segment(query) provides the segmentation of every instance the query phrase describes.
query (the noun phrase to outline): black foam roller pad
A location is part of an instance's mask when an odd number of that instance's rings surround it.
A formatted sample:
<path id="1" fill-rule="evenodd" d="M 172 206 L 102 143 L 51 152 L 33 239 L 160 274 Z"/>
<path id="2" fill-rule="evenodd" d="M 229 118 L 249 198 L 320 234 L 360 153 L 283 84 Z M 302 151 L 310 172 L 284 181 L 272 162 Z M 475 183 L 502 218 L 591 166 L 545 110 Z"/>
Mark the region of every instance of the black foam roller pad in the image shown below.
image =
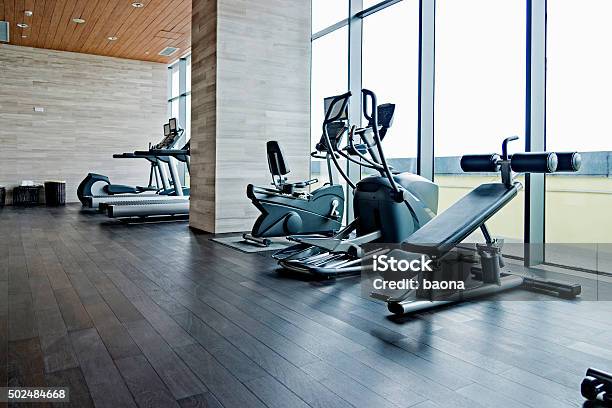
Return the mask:
<path id="1" fill-rule="evenodd" d="M 499 171 L 499 166 L 498 162 L 501 160 L 499 155 L 495 154 L 484 154 L 482 155 L 466 155 L 462 156 L 460 164 L 463 171 L 466 172 L 495 172 Z"/>
<path id="2" fill-rule="evenodd" d="M 575 172 L 580 170 L 582 161 L 580 153 L 574 152 L 558 152 L 556 153 L 558 160 L 557 171 L 571 172 Z"/>
<path id="3" fill-rule="evenodd" d="M 511 166 L 512 170 L 518 173 L 552 173 L 556 171 L 558 163 L 557 155 L 555 153 L 545 152 L 526 152 L 522 153 L 516 153 L 511 156 Z"/>

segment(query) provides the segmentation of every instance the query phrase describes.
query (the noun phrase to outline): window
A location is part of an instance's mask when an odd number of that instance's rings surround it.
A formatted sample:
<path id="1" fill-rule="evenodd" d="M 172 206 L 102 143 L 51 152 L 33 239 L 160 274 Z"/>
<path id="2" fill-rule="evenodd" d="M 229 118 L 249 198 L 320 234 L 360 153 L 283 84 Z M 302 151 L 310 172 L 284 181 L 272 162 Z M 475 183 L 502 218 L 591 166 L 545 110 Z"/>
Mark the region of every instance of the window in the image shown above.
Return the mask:
<path id="1" fill-rule="evenodd" d="M 577 173 L 547 175 L 546 180 L 546 213 L 545 234 L 547 243 L 545 256 L 547 262 L 580 267 L 585 269 L 612 272 L 612 218 L 609 213 L 612 206 L 612 181 L 609 164 L 612 159 L 612 147 L 609 98 L 612 93 L 612 55 L 607 51 L 612 33 L 609 18 L 612 14 L 612 3 L 606 0 L 586 0 L 578 4 L 561 0 L 547 0 L 547 56 L 546 137 L 547 149 L 553 151 L 580 151 L 583 159 L 582 170 Z"/>
<path id="2" fill-rule="evenodd" d="M 379 104 L 388 103 L 396 104 L 393 126 L 384 140 L 384 148 L 391 165 L 398 170 L 416 172 L 418 117 L 419 12 L 419 2 L 414 0 L 406 0 L 364 18 L 363 22 L 362 87 L 375 91 Z"/>
<path id="3" fill-rule="evenodd" d="M 324 115 L 324 98 L 345 93 L 348 89 L 348 27 L 344 27 L 317 39 L 312 42 L 311 120 L 311 151 L 315 151 L 315 146 L 321 138 Z M 323 183 L 329 181 L 327 166 L 325 160 L 313 159 L 311 163 L 311 176 L 318 179 L 319 183 L 311 188 L 317 188 Z"/>
<path id="4" fill-rule="evenodd" d="M 169 66 L 168 73 L 168 114 L 169 118 L 177 118 L 179 125 L 184 131 L 183 138 L 177 142 L 180 148 L 191 138 L 191 56 L 189 55 Z M 179 166 L 179 171 L 182 176 L 182 182 L 189 186 L 189 177 L 186 166 L 182 162 Z"/>
<path id="5" fill-rule="evenodd" d="M 364 10 L 381 2 L 381 0 L 363 0 L 363 4 L 362 5 Z M 418 25 L 417 26 L 418 28 Z"/>
<path id="6" fill-rule="evenodd" d="M 324 29 L 334 24 L 347 18 L 349 10 L 349 0 L 312 0 L 312 33 L 315 33 Z"/>
<path id="7" fill-rule="evenodd" d="M 440 187 L 440 212 L 448 207 L 474 187 L 484 182 L 499 180 L 499 175 L 467 175 L 459 169 L 459 158 L 465 154 L 500 152 L 502 139 L 516 134 L 522 139 L 512 145 L 515 150 L 524 151 L 525 107 L 526 2 L 516 0 L 438 0 L 436 4 L 435 89 L 435 155 L 436 181 Z M 488 223 L 493 234 L 504 237 L 509 241 L 523 241 L 524 197 L 521 192 L 518 196 Z"/>
<path id="8" fill-rule="evenodd" d="M 192 67 L 191 65 L 192 59 L 190 54 L 186 59 L 186 73 L 185 71 L 186 77 L 186 90 L 189 94 L 191 91 L 191 86 L 192 78 L 191 73 Z"/>
<path id="9" fill-rule="evenodd" d="M 175 64 L 171 69 L 171 97 L 175 97 L 179 96 L 180 92 L 180 73 L 179 64 Z"/>

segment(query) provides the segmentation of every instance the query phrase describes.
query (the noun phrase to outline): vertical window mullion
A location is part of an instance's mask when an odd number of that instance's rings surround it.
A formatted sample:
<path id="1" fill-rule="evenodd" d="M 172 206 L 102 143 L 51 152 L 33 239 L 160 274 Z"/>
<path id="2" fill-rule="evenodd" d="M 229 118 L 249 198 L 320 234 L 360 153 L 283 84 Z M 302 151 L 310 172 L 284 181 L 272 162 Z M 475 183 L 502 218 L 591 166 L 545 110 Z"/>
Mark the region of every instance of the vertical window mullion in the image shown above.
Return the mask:
<path id="1" fill-rule="evenodd" d="M 546 0 L 527 0 L 527 57 L 526 72 L 527 76 L 526 87 L 526 126 L 525 151 L 544 151 L 546 147 L 545 138 L 545 117 L 546 37 Z M 525 227 L 524 231 L 525 253 L 524 262 L 526 266 L 534 266 L 544 262 L 545 178 L 544 174 L 534 174 L 526 174 L 525 183 Z"/>
<path id="2" fill-rule="evenodd" d="M 355 15 L 363 9 L 363 0 L 349 0 L 349 29 L 348 66 L 348 87 L 353 95 L 349 108 L 349 123 L 360 126 L 362 114 L 361 109 L 362 69 L 362 42 L 363 20 Z M 347 173 L 350 179 L 355 183 L 359 181 L 361 177 L 361 168 L 357 164 L 347 161 Z M 353 204 L 351 199 L 346 200 L 346 214 L 349 221 L 353 219 Z M 351 197 L 347 190 L 346 197 Z"/>
<path id="3" fill-rule="evenodd" d="M 420 0 L 419 21 L 419 67 L 418 130 L 417 173 L 432 181 L 434 177 L 434 108 L 435 76 L 435 0 Z"/>

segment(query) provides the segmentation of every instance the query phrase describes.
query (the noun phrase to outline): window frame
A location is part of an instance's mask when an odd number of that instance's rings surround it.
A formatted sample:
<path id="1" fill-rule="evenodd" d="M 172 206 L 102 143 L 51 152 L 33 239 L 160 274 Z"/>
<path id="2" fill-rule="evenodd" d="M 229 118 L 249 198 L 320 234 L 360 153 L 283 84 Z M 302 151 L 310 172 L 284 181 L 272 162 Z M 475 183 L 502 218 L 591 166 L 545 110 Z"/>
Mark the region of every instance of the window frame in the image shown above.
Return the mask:
<path id="1" fill-rule="evenodd" d="M 363 10 L 363 0 L 348 0 L 349 17 L 311 34 L 312 46 L 317 39 L 348 25 L 349 29 L 348 67 L 349 73 L 348 89 L 357 95 L 361 92 L 362 68 L 362 51 L 363 19 L 379 11 L 403 1 L 419 1 L 419 36 L 418 121 L 417 174 L 434 181 L 435 136 L 434 132 L 435 64 L 435 14 L 436 0 L 384 0 Z M 526 53 L 525 146 L 525 151 L 543 150 L 546 146 L 545 121 L 545 111 L 546 7 L 546 0 L 526 0 Z M 545 176 L 535 174 L 526 176 L 525 188 L 524 235 L 525 251 L 524 264 L 528 266 L 544 263 Z M 352 123 L 359 124 L 361 119 L 361 103 L 356 97 L 350 108 L 349 119 Z M 360 174 L 358 166 L 348 169 L 349 176 L 357 181 Z M 347 200 L 347 215 L 352 216 L 351 200 Z"/>

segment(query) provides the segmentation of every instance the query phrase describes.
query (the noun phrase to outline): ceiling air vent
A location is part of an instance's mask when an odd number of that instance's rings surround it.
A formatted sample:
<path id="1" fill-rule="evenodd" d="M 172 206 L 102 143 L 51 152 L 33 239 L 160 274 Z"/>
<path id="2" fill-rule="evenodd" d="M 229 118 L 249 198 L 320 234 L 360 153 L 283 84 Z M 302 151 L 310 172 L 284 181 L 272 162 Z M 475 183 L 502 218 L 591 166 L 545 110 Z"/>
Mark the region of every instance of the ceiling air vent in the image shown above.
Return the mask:
<path id="1" fill-rule="evenodd" d="M 179 50 L 178 48 L 172 47 L 166 47 L 166 48 L 162 50 L 159 54 L 159 55 L 164 56 L 170 56 Z"/>
<path id="2" fill-rule="evenodd" d="M 0 21 L 0 42 L 9 42 L 9 23 L 5 21 Z"/>

